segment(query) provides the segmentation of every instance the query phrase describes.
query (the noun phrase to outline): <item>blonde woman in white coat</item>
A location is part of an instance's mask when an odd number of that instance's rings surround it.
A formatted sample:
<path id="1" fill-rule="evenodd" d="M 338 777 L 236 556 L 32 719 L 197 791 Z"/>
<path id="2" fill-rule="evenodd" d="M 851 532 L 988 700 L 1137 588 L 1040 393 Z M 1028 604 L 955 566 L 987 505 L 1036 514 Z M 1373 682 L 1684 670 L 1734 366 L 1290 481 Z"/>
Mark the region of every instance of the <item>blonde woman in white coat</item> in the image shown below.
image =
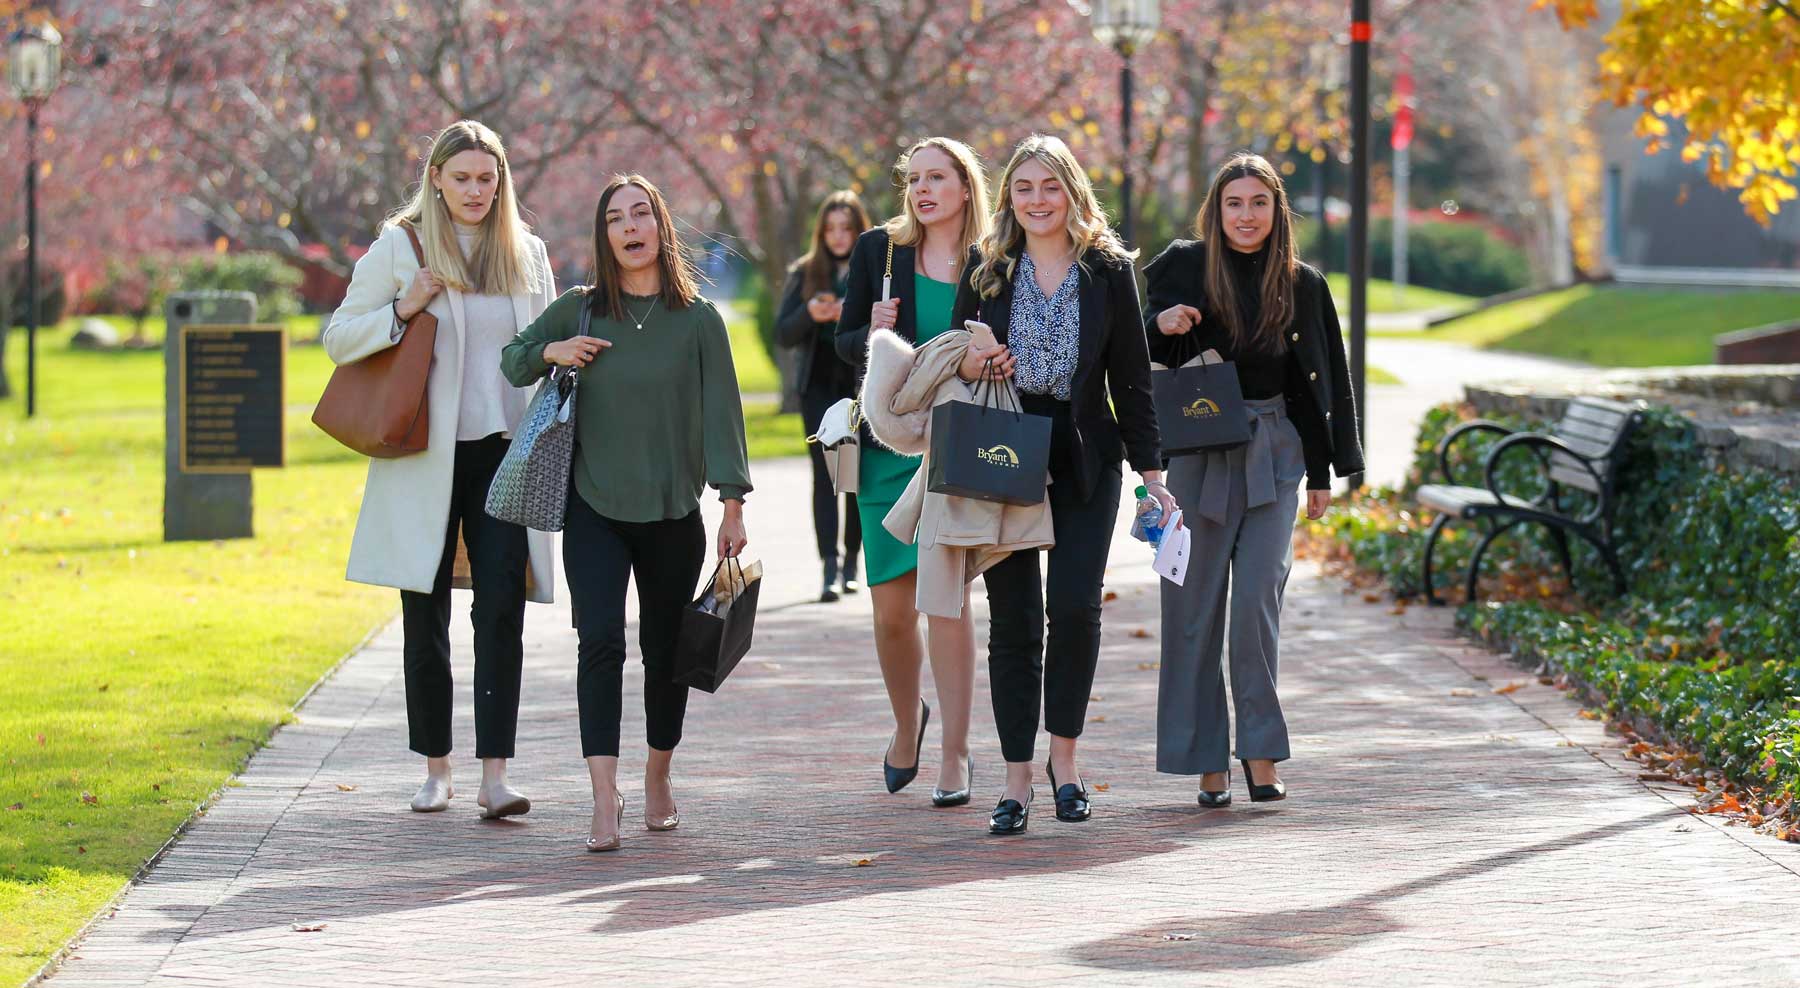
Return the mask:
<path id="1" fill-rule="evenodd" d="M 442 811 L 453 796 L 450 759 L 453 688 L 449 645 L 450 583 L 459 532 L 467 547 L 473 583 L 474 681 L 477 756 L 483 767 L 478 803 L 487 818 L 527 813 L 531 802 L 507 783 L 506 764 L 513 754 L 522 667 L 522 633 L 529 572 L 532 601 L 551 601 L 553 548 L 550 536 L 491 518 L 484 509 L 487 488 L 529 400 L 529 391 L 512 387 L 500 373 L 500 349 L 557 297 L 544 245 L 521 221 L 502 142 L 492 130 L 475 121 L 459 121 L 437 134 L 414 200 L 392 214 L 356 267 L 345 299 L 322 334 L 327 353 L 337 364 L 353 363 L 399 342 L 409 320 L 424 310 L 438 317 L 438 330 L 428 382 L 429 436 L 425 452 L 371 461 L 346 575 L 354 581 L 400 589 L 405 637 L 404 660 L 410 748 L 426 759 L 426 778 L 410 805 L 417 812 Z M 421 268 L 408 235 L 408 225 L 418 236 L 426 263 Z"/>

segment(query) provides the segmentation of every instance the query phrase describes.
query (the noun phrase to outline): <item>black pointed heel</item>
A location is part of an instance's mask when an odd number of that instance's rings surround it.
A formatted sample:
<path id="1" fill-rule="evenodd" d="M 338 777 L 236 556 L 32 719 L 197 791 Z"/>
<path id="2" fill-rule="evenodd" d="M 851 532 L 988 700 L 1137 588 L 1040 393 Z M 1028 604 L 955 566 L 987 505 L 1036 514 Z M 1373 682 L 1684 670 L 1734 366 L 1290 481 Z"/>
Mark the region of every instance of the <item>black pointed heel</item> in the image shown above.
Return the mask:
<path id="1" fill-rule="evenodd" d="M 1244 769 L 1251 802 L 1268 802 L 1284 800 L 1286 796 L 1286 789 L 1285 784 L 1279 781 L 1268 785 L 1262 785 L 1255 783 L 1246 760 L 1241 759 L 1240 763 Z"/>
<path id="2" fill-rule="evenodd" d="M 931 712 L 928 704 L 921 699 L 922 717 L 915 752 L 914 764 L 909 768 L 897 769 L 889 765 L 884 754 L 883 764 L 885 785 L 889 793 L 896 793 L 911 783 L 918 773 L 923 743 Z"/>
<path id="3" fill-rule="evenodd" d="M 1046 761 L 1046 774 L 1054 791 L 1055 803 L 1055 815 L 1058 820 L 1064 822 L 1085 822 L 1091 818 L 1091 807 L 1087 791 L 1080 783 L 1079 775 L 1076 782 L 1064 784 L 1058 787 L 1050 762 Z"/>
<path id="4" fill-rule="evenodd" d="M 1011 799 L 1002 799 L 991 814 L 989 824 L 989 833 L 993 835 L 1011 835 L 1025 833 L 1028 827 L 1030 798 L 1024 803 Z"/>
<path id="5" fill-rule="evenodd" d="M 965 786 L 957 790 L 945 790 L 934 787 L 932 797 L 933 806 L 941 808 L 960 806 L 970 803 L 973 777 L 973 759 L 971 753 L 966 760 Z"/>
<path id="6" fill-rule="evenodd" d="M 1230 790 L 1230 774 L 1228 769 L 1227 774 L 1226 788 L 1220 791 L 1202 790 L 1198 793 L 1197 803 L 1204 808 L 1226 808 L 1233 802 Z"/>

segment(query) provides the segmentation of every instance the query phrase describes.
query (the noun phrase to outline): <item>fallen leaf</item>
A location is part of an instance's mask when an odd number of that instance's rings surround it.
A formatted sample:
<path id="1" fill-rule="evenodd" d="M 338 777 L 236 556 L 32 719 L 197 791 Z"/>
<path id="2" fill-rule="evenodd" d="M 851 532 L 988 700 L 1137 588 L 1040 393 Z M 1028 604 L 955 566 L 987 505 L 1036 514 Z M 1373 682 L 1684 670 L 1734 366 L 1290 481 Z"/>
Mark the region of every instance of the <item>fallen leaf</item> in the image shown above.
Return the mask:
<path id="1" fill-rule="evenodd" d="M 1109 791 L 1111 785 L 1107 783 L 1095 783 L 1092 787 L 1095 791 L 1104 792 Z"/>
<path id="2" fill-rule="evenodd" d="M 1492 692 L 1501 695 L 1510 694 L 1519 690 L 1526 684 L 1516 681 L 1499 686 L 1493 688 Z"/>
<path id="3" fill-rule="evenodd" d="M 1471 697 L 1475 696 L 1474 690 L 1467 688 L 1453 688 L 1449 691 L 1449 695 L 1453 697 Z"/>
<path id="4" fill-rule="evenodd" d="M 1540 676 L 1536 679 L 1540 685 L 1553 686 L 1556 682 L 1554 678 L 1550 676 Z"/>
<path id="5" fill-rule="evenodd" d="M 1675 777 L 1666 772 L 1656 771 L 1639 772 L 1637 776 L 1639 781 L 1648 782 L 1671 782 L 1676 781 Z"/>
<path id="6" fill-rule="evenodd" d="M 295 922 L 291 924 L 291 930 L 295 932 L 314 932 L 323 931 L 327 925 L 325 922 L 319 922 L 305 923 Z"/>
<path id="7" fill-rule="evenodd" d="M 1591 720 L 1601 720 L 1600 713 L 1590 709 L 1583 709 L 1579 711 L 1579 715 L 1582 719 Z"/>
<path id="8" fill-rule="evenodd" d="M 46 736 L 42 733 L 39 733 L 35 735 L 37 743 L 41 746 L 45 746 L 47 742 Z"/>
<path id="9" fill-rule="evenodd" d="M 1165 933 L 1162 938 L 1165 941 L 1190 941 L 1196 939 L 1196 934 L 1192 933 Z"/>
<path id="10" fill-rule="evenodd" d="M 109 688 L 110 684 L 108 683 L 104 683 L 98 686 L 98 692 L 106 692 Z"/>
<path id="11" fill-rule="evenodd" d="M 341 792 L 353 792 L 357 790 L 357 786 L 353 785 L 349 785 L 341 783 L 336 783 L 336 789 Z"/>
<path id="12" fill-rule="evenodd" d="M 1363 593 L 1362 598 L 1365 603 L 1379 603 L 1383 597 L 1378 593 Z"/>
<path id="13" fill-rule="evenodd" d="M 1103 715 L 1097 715 L 1089 718 L 1089 723 L 1104 723 L 1107 718 Z"/>
<path id="14" fill-rule="evenodd" d="M 81 795 L 81 802 L 90 805 L 97 805 L 99 801 L 98 797 L 90 792 L 84 791 Z"/>
<path id="15" fill-rule="evenodd" d="M 854 858 L 850 860 L 850 864 L 854 867 L 865 867 L 872 866 L 875 862 L 874 857 L 862 857 L 860 858 Z"/>
<path id="16" fill-rule="evenodd" d="M 1089 698 L 1089 702 L 1099 702 L 1103 700 L 1103 696 L 1096 694 L 1092 694 Z"/>
<path id="17" fill-rule="evenodd" d="M 86 847 L 78 844 L 78 853 L 83 854 L 87 853 Z"/>
<path id="18" fill-rule="evenodd" d="M 1137 628 L 1130 631 L 1130 637 L 1137 639 L 1148 639 L 1154 636 L 1147 629 Z"/>
<path id="19" fill-rule="evenodd" d="M 21 802 L 16 802 L 7 807 L 8 810 L 19 811 L 24 809 L 24 804 Z"/>
<path id="20" fill-rule="evenodd" d="M 1160 662 L 1141 662 L 1137 664 L 1138 671 L 1152 671 L 1160 669 Z"/>
<path id="21" fill-rule="evenodd" d="M 1103 595 L 1103 604 L 1117 600 L 1119 595 L 1114 591 L 1106 591 Z"/>

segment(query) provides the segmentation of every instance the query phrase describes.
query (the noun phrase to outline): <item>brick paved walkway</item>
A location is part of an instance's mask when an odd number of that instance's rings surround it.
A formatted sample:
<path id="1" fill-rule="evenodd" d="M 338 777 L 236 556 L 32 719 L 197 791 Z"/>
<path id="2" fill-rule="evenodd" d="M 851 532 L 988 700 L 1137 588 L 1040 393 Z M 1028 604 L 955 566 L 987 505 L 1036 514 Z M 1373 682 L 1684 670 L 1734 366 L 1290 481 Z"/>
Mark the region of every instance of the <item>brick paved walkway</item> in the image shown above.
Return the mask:
<path id="1" fill-rule="evenodd" d="M 982 985 L 999 984 L 1196 985 L 1225 972 L 1238 985 L 1663 985 L 1800 983 L 1800 849 L 1686 814 L 1681 796 L 1641 785 L 1613 742 L 1558 692 L 1535 684 L 1505 696 L 1490 687 L 1522 674 L 1448 634 L 1444 615 L 1415 609 L 1399 619 L 1304 570 L 1291 589 L 1283 673 L 1296 756 L 1282 771 L 1295 796 L 1279 805 L 1235 808 L 1201 812 L 1190 780 L 1153 775 L 1155 660 L 1155 591 L 1142 548 L 1123 543 L 1114 552 L 1104 647 L 1082 764 L 1097 793 L 1091 824 L 1057 824 L 1041 781 L 1032 832 L 1012 841 L 982 831 L 1002 772 L 982 675 L 976 712 L 977 800 L 967 809 L 930 809 L 931 760 L 914 788 L 890 797 L 878 784 L 887 710 L 870 648 L 866 597 L 832 607 L 804 603 L 815 589 L 801 464 L 757 464 L 751 552 L 772 562 L 755 652 L 718 697 L 695 696 L 676 778 L 683 828 L 660 836 L 629 827 L 621 853 L 581 853 L 589 809 L 572 693 L 574 640 L 564 605 L 531 609 L 526 698 L 515 780 L 537 804 L 519 823 L 476 820 L 471 763 L 451 812 L 424 817 L 405 810 L 421 769 L 406 751 L 398 628 L 389 628 L 327 681 L 226 795 L 83 942 L 49 985 L 219 984 L 224 985 Z M 642 739 L 639 684 L 629 676 L 626 737 Z M 641 817 L 636 756 L 627 756 L 628 826 Z M 465 696 L 457 741 L 473 745 Z"/>

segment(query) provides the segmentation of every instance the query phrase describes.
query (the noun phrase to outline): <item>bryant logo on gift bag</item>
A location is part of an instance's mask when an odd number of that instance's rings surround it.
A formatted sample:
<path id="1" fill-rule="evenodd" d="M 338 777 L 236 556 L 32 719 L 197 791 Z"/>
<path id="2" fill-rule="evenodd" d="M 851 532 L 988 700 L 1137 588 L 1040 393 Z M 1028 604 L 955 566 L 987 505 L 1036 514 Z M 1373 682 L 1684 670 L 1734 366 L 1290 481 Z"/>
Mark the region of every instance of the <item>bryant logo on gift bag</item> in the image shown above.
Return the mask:
<path id="1" fill-rule="evenodd" d="M 1209 398 L 1201 397 L 1183 408 L 1183 416 L 1189 418 L 1209 418 L 1220 414 L 1220 406 Z"/>
<path id="2" fill-rule="evenodd" d="M 1015 469 L 1019 467 L 1020 461 L 1016 452 L 1004 444 L 999 444 L 991 447 L 978 449 L 976 454 L 978 459 L 991 465 L 1003 466 Z"/>

